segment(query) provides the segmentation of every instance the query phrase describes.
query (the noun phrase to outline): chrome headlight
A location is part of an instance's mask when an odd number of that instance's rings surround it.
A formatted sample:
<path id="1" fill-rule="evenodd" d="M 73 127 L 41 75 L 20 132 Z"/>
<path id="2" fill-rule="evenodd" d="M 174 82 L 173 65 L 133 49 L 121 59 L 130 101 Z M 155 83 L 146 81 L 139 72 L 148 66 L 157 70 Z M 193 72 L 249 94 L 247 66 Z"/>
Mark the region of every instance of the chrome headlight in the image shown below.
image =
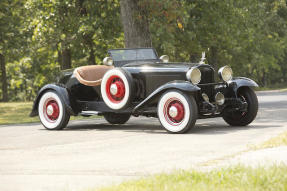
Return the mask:
<path id="1" fill-rule="evenodd" d="M 188 71 L 186 75 L 187 79 L 193 83 L 194 84 L 199 84 L 201 80 L 201 73 L 199 69 L 194 67 L 192 68 Z"/>
<path id="2" fill-rule="evenodd" d="M 221 105 L 223 105 L 225 101 L 225 97 L 223 93 L 219 92 L 215 95 L 215 100 L 216 104 Z"/>
<path id="3" fill-rule="evenodd" d="M 219 76 L 223 81 L 227 82 L 231 80 L 232 80 L 233 76 L 233 72 L 231 68 L 232 67 L 226 66 L 222 67 L 221 67 L 218 72 Z"/>

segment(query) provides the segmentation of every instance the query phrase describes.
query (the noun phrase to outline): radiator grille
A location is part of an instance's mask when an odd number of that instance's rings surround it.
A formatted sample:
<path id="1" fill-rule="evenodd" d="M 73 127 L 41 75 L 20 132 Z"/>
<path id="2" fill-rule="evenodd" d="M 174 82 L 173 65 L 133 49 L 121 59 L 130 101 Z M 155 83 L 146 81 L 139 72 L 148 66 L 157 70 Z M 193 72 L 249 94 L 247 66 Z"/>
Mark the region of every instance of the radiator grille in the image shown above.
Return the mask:
<path id="1" fill-rule="evenodd" d="M 203 65 L 199 67 L 199 68 L 201 72 L 201 81 L 198 86 L 201 88 L 201 94 L 204 93 L 206 93 L 210 99 L 210 101 L 213 101 L 214 94 L 215 92 L 214 87 L 215 86 L 209 83 L 214 83 L 214 71 L 212 67 L 205 65 Z M 209 84 L 211 85 L 206 85 Z"/>
<path id="2" fill-rule="evenodd" d="M 214 81 L 214 70 L 209 66 L 201 66 L 203 67 L 199 67 L 199 68 L 201 72 L 201 80 L 200 84 L 213 83 Z"/>

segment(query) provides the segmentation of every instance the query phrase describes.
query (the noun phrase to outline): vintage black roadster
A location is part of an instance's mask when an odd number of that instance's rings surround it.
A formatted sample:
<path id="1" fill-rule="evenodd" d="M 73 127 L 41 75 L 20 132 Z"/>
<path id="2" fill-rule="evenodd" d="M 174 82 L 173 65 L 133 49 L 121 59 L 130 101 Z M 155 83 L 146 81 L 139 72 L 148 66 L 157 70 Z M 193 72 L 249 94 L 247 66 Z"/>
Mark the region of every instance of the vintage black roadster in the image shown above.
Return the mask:
<path id="1" fill-rule="evenodd" d="M 184 133 L 194 126 L 197 119 L 221 117 L 229 124 L 233 126 L 244 126 L 249 124 L 255 119 L 258 109 L 258 102 L 257 97 L 252 88 L 258 86 L 253 80 L 241 77 L 233 77 L 232 69 L 228 66 L 221 67 L 218 72 L 218 78 L 215 74 L 213 67 L 204 63 L 205 56 L 204 53 L 199 63 L 171 63 L 166 55 L 159 57 L 153 48 L 138 48 L 134 49 L 116 49 L 108 51 L 109 56 L 103 60 L 103 65 L 98 65 L 82 66 L 75 69 L 63 71 L 62 75 L 57 81 L 57 83 L 45 85 L 39 92 L 32 109 L 30 116 L 39 116 L 41 122 L 46 129 L 53 130 L 59 130 L 66 127 L 71 115 L 81 115 L 85 116 L 98 115 L 103 115 L 106 120 L 112 124 L 123 124 L 127 122 L 131 116 L 138 116 L 157 117 L 162 125 L 168 132 L 175 133 Z"/>

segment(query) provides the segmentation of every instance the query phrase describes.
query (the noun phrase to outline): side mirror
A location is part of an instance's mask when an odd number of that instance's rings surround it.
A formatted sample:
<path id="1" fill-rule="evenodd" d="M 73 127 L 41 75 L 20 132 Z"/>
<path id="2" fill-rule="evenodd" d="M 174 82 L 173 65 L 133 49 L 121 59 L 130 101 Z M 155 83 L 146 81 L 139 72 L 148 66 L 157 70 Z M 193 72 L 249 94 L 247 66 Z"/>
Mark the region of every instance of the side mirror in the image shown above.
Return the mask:
<path id="1" fill-rule="evenodd" d="M 165 63 L 169 62 L 169 56 L 165 55 L 163 55 L 160 57 L 160 61 L 161 59 L 163 63 Z"/>
<path id="2" fill-rule="evenodd" d="M 113 65 L 113 61 L 111 57 L 105 57 L 103 60 L 103 64 L 107 66 L 112 66 Z"/>

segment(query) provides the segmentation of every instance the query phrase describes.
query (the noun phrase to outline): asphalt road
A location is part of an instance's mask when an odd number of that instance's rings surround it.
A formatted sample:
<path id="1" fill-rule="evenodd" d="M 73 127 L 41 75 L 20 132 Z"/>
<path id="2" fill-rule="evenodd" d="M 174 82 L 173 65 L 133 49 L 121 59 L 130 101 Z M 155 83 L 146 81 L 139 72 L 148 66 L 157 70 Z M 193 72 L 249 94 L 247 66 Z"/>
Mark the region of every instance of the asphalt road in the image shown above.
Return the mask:
<path id="1" fill-rule="evenodd" d="M 97 187 L 160 172 L 168 172 L 174 169 L 183 168 L 196 168 L 208 161 L 245 150 L 248 145 L 260 143 L 282 132 L 287 130 L 287 92 L 278 92 L 262 92 L 258 93 L 260 108 L 257 119 L 248 127 L 229 127 L 221 118 L 204 120 L 198 120 L 195 128 L 187 134 L 167 134 L 161 127 L 157 119 L 145 118 L 132 118 L 126 125 L 113 126 L 108 124 L 102 119 L 83 121 L 74 121 L 69 123 L 68 128 L 62 131 L 47 131 L 39 124 L 32 124 L 0 126 L 0 191 L 35 190 L 60 191 L 85 190 L 86 188 Z"/>

